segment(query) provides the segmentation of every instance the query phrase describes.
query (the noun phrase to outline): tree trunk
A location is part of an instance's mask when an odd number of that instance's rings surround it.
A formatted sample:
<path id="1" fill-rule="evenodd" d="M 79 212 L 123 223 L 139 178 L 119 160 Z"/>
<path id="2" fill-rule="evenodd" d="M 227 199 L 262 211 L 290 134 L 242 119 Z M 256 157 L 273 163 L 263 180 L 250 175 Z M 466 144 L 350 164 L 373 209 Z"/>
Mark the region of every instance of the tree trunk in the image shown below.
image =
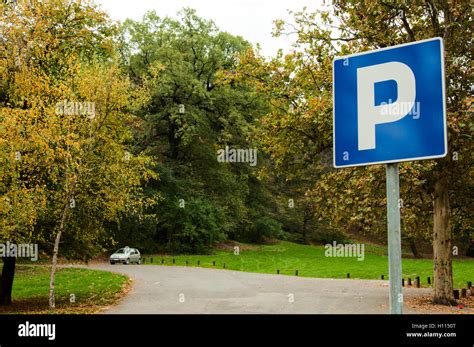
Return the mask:
<path id="1" fill-rule="evenodd" d="M 303 219 L 302 232 L 302 236 L 304 243 L 308 242 L 307 237 L 307 226 L 308 220 L 306 208 L 303 213 Z"/>
<path id="2" fill-rule="evenodd" d="M 434 276 L 434 293 L 433 302 L 437 304 L 452 305 L 456 304 L 453 294 L 452 259 L 452 233 L 450 223 L 449 198 L 448 195 L 448 183 L 446 177 L 440 177 L 435 184 L 434 193 L 434 209 L 433 214 L 434 218 L 433 233 L 433 254 Z"/>
<path id="3" fill-rule="evenodd" d="M 64 229 L 64 225 L 67 217 L 67 213 L 69 209 L 69 203 L 67 203 L 63 211 L 60 227 L 55 239 L 54 247 L 53 252 L 51 272 L 50 279 L 49 305 L 49 307 L 54 310 L 55 306 L 55 274 L 57 266 L 57 260 L 59 248 L 59 245 L 62 233 Z"/>
<path id="4" fill-rule="evenodd" d="M 1 276 L 0 281 L 0 306 L 4 306 L 11 305 L 12 301 L 11 297 L 14 277 L 16 261 L 16 257 L 3 257 L 3 267 Z"/>
<path id="5" fill-rule="evenodd" d="M 416 243 L 414 239 L 410 239 L 408 240 L 410 249 L 412 253 L 415 258 L 419 258 L 420 256 L 420 255 L 416 246 Z"/>

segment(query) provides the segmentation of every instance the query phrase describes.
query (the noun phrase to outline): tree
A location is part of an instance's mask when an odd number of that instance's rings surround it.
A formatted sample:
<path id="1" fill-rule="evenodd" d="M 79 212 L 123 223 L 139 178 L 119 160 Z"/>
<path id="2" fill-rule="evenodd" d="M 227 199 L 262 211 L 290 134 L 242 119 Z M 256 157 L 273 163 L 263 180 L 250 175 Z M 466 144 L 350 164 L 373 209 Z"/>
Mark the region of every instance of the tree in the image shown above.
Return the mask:
<path id="1" fill-rule="evenodd" d="M 260 138 L 281 172 L 290 178 L 309 178 L 306 195 L 316 202 L 316 214 L 321 218 L 330 218 L 330 223 L 347 230 L 353 223 L 363 231 L 380 232 L 385 229 L 384 209 L 383 168 L 379 166 L 340 170 L 331 169 L 329 155 L 332 129 L 331 72 L 332 60 L 334 56 L 374 49 L 436 36 L 442 36 L 445 44 L 449 143 L 450 151 L 446 159 L 407 163 L 401 165 L 403 209 L 403 229 L 408 239 L 432 238 L 433 244 L 435 281 L 434 286 L 434 303 L 453 304 L 451 254 L 452 238 L 450 204 L 456 207 L 458 233 L 468 230 L 462 221 L 469 220 L 469 204 L 463 204 L 471 191 L 472 181 L 468 174 L 472 161 L 471 149 L 472 127 L 470 120 L 468 96 L 472 81 L 469 68 L 471 57 L 470 42 L 472 35 L 470 31 L 471 15 L 468 1 L 448 2 L 444 1 L 404 2 L 339 1 L 331 8 L 313 13 L 305 11 L 294 13 L 295 25 L 276 20 L 275 35 L 296 33 L 298 37 L 294 52 L 268 62 L 252 52 L 247 53 L 236 79 L 250 81 L 270 99 L 273 111 L 263 119 Z M 426 232 L 432 224 L 432 233 Z"/>
<path id="2" fill-rule="evenodd" d="M 251 46 L 243 39 L 218 30 L 213 22 L 198 17 L 193 9 L 183 9 L 178 19 L 162 18 L 153 12 L 148 12 L 141 21 L 125 21 L 121 34 L 123 64 L 129 69 L 131 79 L 139 86 L 148 85 L 150 101 L 142 111 L 142 117 L 146 125 L 139 146 L 160 159 L 156 169 L 161 178 L 160 182 L 150 182 L 146 189 L 150 191 L 159 191 L 162 199 L 156 208 L 160 210 L 160 217 L 156 224 L 148 223 L 145 240 L 154 240 L 154 247 L 174 251 L 194 252 L 207 251 L 216 243 L 227 238 L 244 238 L 254 226 L 253 216 L 263 217 L 271 208 L 272 200 L 267 200 L 260 210 L 256 211 L 254 192 L 264 192 L 266 187 L 266 181 L 256 179 L 257 169 L 246 163 L 231 164 L 217 162 L 217 151 L 227 146 L 249 149 L 254 147 L 252 135 L 255 124 L 268 107 L 252 87 L 227 84 L 219 78 L 223 71 L 233 71 L 238 64 L 237 55 Z M 122 228 L 118 234 L 129 234 L 130 228 Z M 265 158 L 259 155 L 259 165 Z M 131 226 L 138 223 L 126 223 Z"/>
<path id="3" fill-rule="evenodd" d="M 149 201 L 143 201 L 140 184 L 156 174 L 148 169 L 152 163 L 151 158 L 140 153 L 128 153 L 128 146 L 133 138 L 131 129 L 141 122 L 129 112 L 145 101 L 141 91 L 133 87 L 114 61 L 113 28 L 104 14 L 87 3 L 71 3 L 66 0 L 40 3 L 15 5 L 2 5 L 2 21 L 8 18 L 10 25 L 4 27 L 1 36 L 5 42 L 0 71 L 5 82 L 2 88 L 2 103 L 0 111 L 0 127 L 2 134 L 0 145 L 2 166 L 1 202 L 8 208 L 2 209 L 3 237 L 15 241 L 39 242 L 53 254 L 50 287 L 50 307 L 55 308 L 55 273 L 60 242 L 63 236 L 67 236 L 67 248 L 64 253 L 70 257 L 88 259 L 106 244 L 112 242 L 103 227 L 106 221 L 115 220 L 121 211 L 138 210 Z M 4 303 L 11 303 L 11 275 L 1 279 L 9 282 L 1 296 L 10 297 Z M 19 201 L 22 196 L 26 197 L 25 202 Z"/>
<path id="4" fill-rule="evenodd" d="M 452 277 L 452 239 L 450 199 L 467 188 L 457 185 L 465 177 L 472 162 L 471 153 L 466 151 L 472 144 L 472 127 L 467 100 L 472 83 L 472 76 L 470 72 L 472 33 L 471 27 L 472 17 L 470 1 L 441 1 L 431 0 L 420 3 L 393 3 L 389 2 L 373 3 L 366 1 L 360 3 L 342 2 L 336 8 L 335 13 L 342 22 L 340 29 L 344 37 L 351 40 L 356 39 L 365 47 L 380 47 L 432 37 L 442 37 L 444 42 L 446 70 L 448 127 L 450 152 L 446 158 L 434 162 L 432 167 L 423 178 L 427 180 L 428 190 L 433 200 L 433 252 L 434 274 L 434 302 L 441 304 L 454 304 Z M 462 156 L 463 160 L 453 160 L 454 152 Z M 355 29 L 357 34 L 353 35 Z"/>

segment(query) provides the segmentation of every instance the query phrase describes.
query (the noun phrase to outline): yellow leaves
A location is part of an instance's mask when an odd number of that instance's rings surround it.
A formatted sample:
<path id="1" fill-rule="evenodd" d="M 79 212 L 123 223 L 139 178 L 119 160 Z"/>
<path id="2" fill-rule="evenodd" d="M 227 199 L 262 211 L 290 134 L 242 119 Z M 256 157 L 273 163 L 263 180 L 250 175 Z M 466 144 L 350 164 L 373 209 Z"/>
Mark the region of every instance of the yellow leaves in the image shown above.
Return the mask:
<path id="1" fill-rule="evenodd" d="M 161 63 L 158 61 L 153 61 L 148 67 L 148 71 L 150 74 L 152 79 L 154 79 L 158 78 L 159 74 L 165 69 L 165 66 Z"/>
<path id="2" fill-rule="evenodd" d="M 107 113 L 121 111 L 131 106 L 131 103 L 134 102 L 130 94 L 131 85 L 130 81 L 120 70 L 117 64 L 112 64 L 108 65 L 100 65 L 84 66 L 81 71 L 74 80 L 76 87 L 77 95 L 80 100 L 85 100 L 89 102 L 95 103 L 96 110 L 101 117 L 107 117 Z M 143 97 L 137 89 L 135 95 L 142 101 Z"/>

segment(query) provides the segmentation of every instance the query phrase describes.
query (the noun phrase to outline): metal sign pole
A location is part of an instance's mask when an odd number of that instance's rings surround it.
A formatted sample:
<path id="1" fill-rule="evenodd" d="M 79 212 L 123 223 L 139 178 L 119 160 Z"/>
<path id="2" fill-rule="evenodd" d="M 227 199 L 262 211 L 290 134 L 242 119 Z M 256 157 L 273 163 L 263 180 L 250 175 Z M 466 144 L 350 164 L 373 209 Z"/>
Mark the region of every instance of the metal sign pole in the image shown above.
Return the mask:
<path id="1" fill-rule="evenodd" d="M 401 247 L 400 207 L 399 206 L 399 163 L 391 163 L 386 165 L 386 179 L 387 201 L 387 219 L 388 241 L 389 278 L 390 292 L 390 314 L 402 314 L 403 309 L 402 278 Z"/>

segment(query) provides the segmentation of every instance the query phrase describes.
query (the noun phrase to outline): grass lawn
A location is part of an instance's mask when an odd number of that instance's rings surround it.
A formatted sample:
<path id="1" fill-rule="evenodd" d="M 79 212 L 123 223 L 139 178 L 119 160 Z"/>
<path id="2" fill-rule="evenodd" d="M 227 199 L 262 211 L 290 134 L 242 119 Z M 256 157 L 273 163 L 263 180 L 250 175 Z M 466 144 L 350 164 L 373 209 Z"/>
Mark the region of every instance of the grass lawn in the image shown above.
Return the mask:
<path id="1" fill-rule="evenodd" d="M 56 276 L 56 310 L 50 311 L 48 307 L 50 271 L 50 267 L 44 266 L 17 265 L 16 269 L 12 295 L 13 305 L 8 307 L 0 307 L 0 313 L 94 313 L 118 300 L 127 290 L 129 282 L 127 276 L 101 271 L 76 268 L 58 268 Z M 75 303 L 70 303 L 70 294 L 75 294 Z"/>
<path id="2" fill-rule="evenodd" d="M 186 266 L 186 260 L 189 266 L 198 266 L 196 262 L 201 261 L 199 266 L 209 268 L 224 268 L 229 269 L 249 272 L 268 273 L 276 274 L 278 268 L 283 275 L 294 275 L 297 269 L 300 276 L 307 277 L 332 278 L 346 278 L 348 272 L 351 278 L 368 279 L 380 279 L 382 274 L 388 280 L 388 260 L 385 247 L 374 245 L 365 245 L 365 259 L 359 262 L 357 258 L 337 257 L 325 257 L 325 246 L 317 246 L 301 245 L 288 242 L 281 242 L 273 245 L 252 245 L 240 244 L 240 255 L 234 255 L 233 247 L 223 250 L 218 250 L 212 255 L 178 255 L 180 256 L 145 255 L 145 265 L 150 265 L 150 257 L 153 257 L 153 265 L 161 265 L 161 259 L 165 260 L 163 265 L 173 265 L 172 259 L 175 258 L 175 265 Z M 404 258 L 402 262 L 403 278 L 410 277 L 414 283 L 415 277 L 420 276 L 421 286 L 428 287 L 427 276 L 433 277 L 433 265 L 431 259 L 414 259 Z M 467 281 L 474 281 L 474 259 L 458 259 L 453 261 L 454 287 L 459 288 L 465 287 Z"/>

